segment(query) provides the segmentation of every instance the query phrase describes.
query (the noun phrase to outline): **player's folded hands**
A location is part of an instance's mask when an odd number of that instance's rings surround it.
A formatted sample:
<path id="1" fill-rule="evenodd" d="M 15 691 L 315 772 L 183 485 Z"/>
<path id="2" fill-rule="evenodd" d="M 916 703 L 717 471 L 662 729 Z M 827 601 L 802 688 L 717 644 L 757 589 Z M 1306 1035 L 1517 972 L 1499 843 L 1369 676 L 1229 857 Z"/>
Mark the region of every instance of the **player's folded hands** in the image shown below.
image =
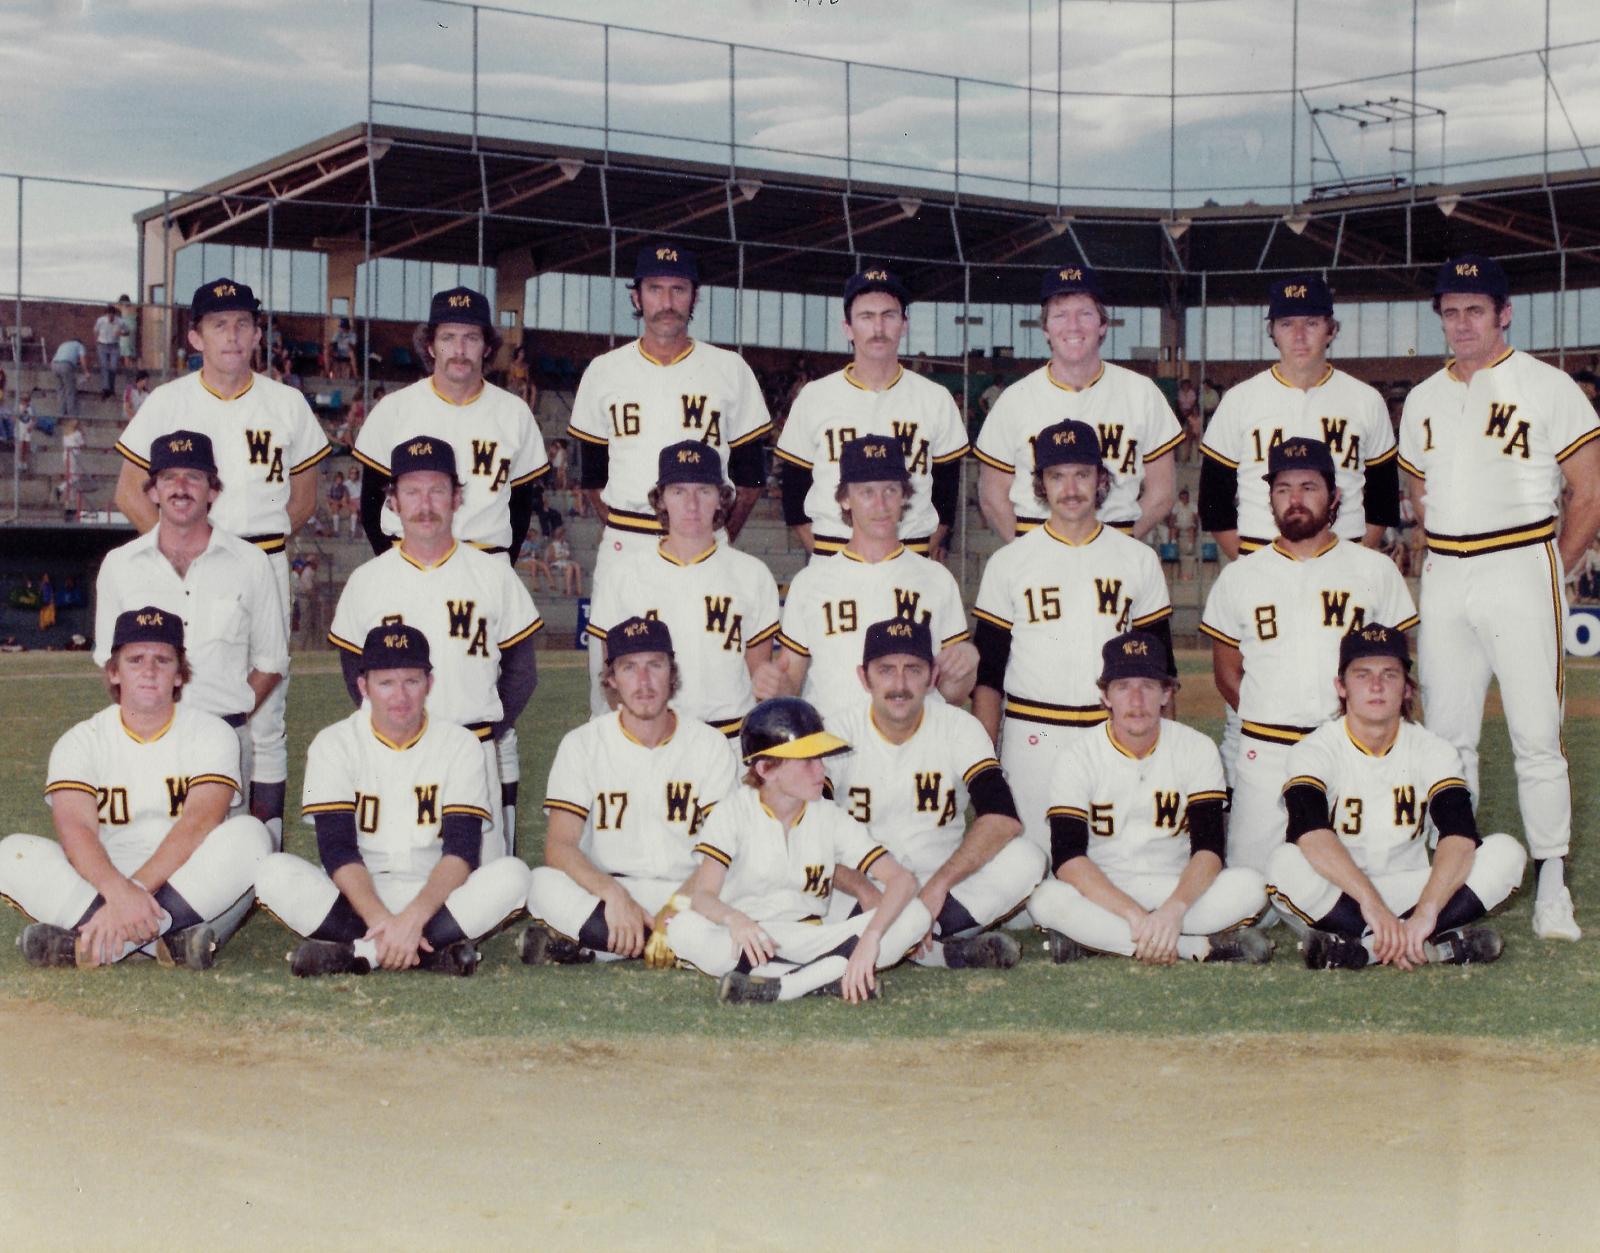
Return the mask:
<path id="1" fill-rule="evenodd" d="M 770 938 L 755 921 L 743 914 L 737 912 L 726 921 L 727 929 L 738 947 L 753 965 L 760 965 L 770 960 L 775 954 L 775 946 Z"/>

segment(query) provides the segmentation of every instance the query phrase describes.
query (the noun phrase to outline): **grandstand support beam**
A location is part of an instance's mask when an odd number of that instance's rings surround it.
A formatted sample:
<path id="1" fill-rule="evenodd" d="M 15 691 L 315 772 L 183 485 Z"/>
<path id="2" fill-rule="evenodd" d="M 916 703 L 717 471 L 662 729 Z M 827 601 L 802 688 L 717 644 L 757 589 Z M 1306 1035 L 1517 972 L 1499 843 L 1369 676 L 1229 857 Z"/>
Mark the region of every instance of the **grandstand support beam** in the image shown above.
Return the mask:
<path id="1" fill-rule="evenodd" d="M 222 220 L 183 235 L 184 244 L 194 244 L 235 229 L 243 223 L 264 214 L 269 204 L 299 199 L 354 172 L 366 170 L 370 161 L 380 160 L 390 147 L 387 140 L 375 141 L 370 157 L 365 140 L 349 141 L 316 156 L 270 172 L 175 210 L 172 215 L 181 232 L 183 219 L 195 219 L 202 210 L 220 207 L 224 214 Z M 333 159 L 359 147 L 359 155 L 338 163 Z"/>
<path id="2" fill-rule="evenodd" d="M 522 327 L 527 283 L 536 273 L 531 250 L 525 246 L 518 246 L 499 253 L 494 260 L 496 277 L 495 288 L 495 307 L 498 325 L 502 320 L 500 315 L 512 313 L 515 327 Z"/>
<path id="3" fill-rule="evenodd" d="M 739 195 L 736 204 L 753 201 L 763 185 L 759 179 L 742 178 L 653 208 L 629 221 L 614 221 L 609 225 L 617 232 L 616 247 L 622 247 L 658 236 L 715 214 L 728 211 L 729 187 Z M 612 246 L 609 242 L 599 247 L 589 245 L 573 255 L 558 256 L 561 247 L 571 242 L 590 239 L 591 231 L 568 233 L 550 241 L 540 251 L 553 261 L 559 259 L 563 268 L 577 269 L 587 262 L 605 255 Z M 546 269 L 558 267 L 546 264 Z"/>
<path id="4" fill-rule="evenodd" d="M 172 289 L 176 254 L 184 242 L 181 231 L 166 217 L 156 216 L 148 219 L 142 225 L 138 350 L 140 367 L 154 372 L 170 370 L 174 322 L 170 309 L 178 304 L 179 296 Z"/>
<path id="5" fill-rule="evenodd" d="M 849 240 L 853 249 L 855 240 L 860 236 L 918 216 L 923 202 L 914 197 L 902 197 L 886 205 L 879 206 L 882 212 L 854 221 L 851 229 L 825 225 L 823 235 L 807 239 L 815 227 L 804 227 L 778 235 L 767 243 L 792 245 L 785 250 L 764 255 L 760 260 L 742 263 L 743 274 L 781 263 L 809 250 L 828 249 L 842 241 Z M 718 282 L 720 277 L 704 280 L 709 283 Z"/>
<path id="6" fill-rule="evenodd" d="M 1172 233 L 1163 231 L 1170 250 L 1170 257 L 1163 252 L 1163 297 L 1159 319 L 1160 345 L 1157 372 L 1159 377 L 1182 378 L 1184 367 L 1186 331 L 1186 292 L 1191 235 L 1187 232 Z"/>
<path id="7" fill-rule="evenodd" d="M 459 209 L 459 214 L 425 229 L 413 228 L 409 236 L 375 249 L 372 258 L 379 259 L 407 251 L 482 217 L 476 203 L 469 208 L 465 202 L 483 200 L 483 212 L 493 215 L 575 180 L 586 166 L 582 160 L 564 159 L 540 164 L 524 174 L 518 174 L 471 193 L 466 193 L 438 206 L 429 206 L 430 211 Z"/>
<path id="8" fill-rule="evenodd" d="M 1561 229 L 1557 225 L 1553 201 L 1547 218 L 1505 207 L 1462 201 L 1455 206 L 1451 215 L 1452 221 L 1468 223 L 1521 242 L 1532 244 L 1542 249 L 1588 249 L 1600 247 L 1600 232 L 1572 226 Z M 1579 254 L 1599 264 L 1600 257 Z"/>

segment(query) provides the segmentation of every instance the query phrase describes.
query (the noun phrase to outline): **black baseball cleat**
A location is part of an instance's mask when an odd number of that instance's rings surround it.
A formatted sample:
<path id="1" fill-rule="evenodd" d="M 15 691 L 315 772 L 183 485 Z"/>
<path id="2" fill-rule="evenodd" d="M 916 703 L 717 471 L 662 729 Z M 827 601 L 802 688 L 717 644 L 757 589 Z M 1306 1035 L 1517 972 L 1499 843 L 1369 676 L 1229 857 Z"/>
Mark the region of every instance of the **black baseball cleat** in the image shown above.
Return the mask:
<path id="1" fill-rule="evenodd" d="M 1307 931 L 1300 945 L 1307 968 L 1316 970 L 1335 969 L 1360 970 L 1369 964 L 1369 956 L 1361 941 L 1333 933 L 1312 929 Z"/>
<path id="2" fill-rule="evenodd" d="M 1464 965 L 1492 963 L 1502 955 L 1504 947 L 1503 939 L 1495 929 L 1484 927 L 1467 927 L 1440 933 L 1423 947 L 1429 963 Z"/>
<path id="3" fill-rule="evenodd" d="M 209 969 L 214 965 L 219 946 L 215 933 L 210 925 L 203 922 L 179 931 L 170 931 L 155 942 L 154 949 L 158 963 L 169 968 L 174 966 L 197 970 Z"/>
<path id="4" fill-rule="evenodd" d="M 475 972 L 481 957 L 472 940 L 463 939 L 431 952 L 419 951 L 419 968 L 435 973 L 459 977 L 469 977 Z"/>
<path id="5" fill-rule="evenodd" d="M 580 964 L 593 962 L 595 958 L 593 951 L 582 947 L 576 942 L 555 932 L 542 924 L 534 923 L 525 930 L 519 941 L 519 953 L 522 963 L 530 965 L 565 964 Z"/>
<path id="6" fill-rule="evenodd" d="M 372 965 L 364 958 L 357 957 L 351 943 L 309 939 L 303 941 L 290 957 L 291 973 L 297 977 L 309 977 L 348 974 L 363 975 L 370 972 Z"/>
<path id="7" fill-rule="evenodd" d="M 17 943 L 25 960 L 33 966 L 44 968 L 63 968 L 77 966 L 77 934 L 71 930 L 45 923 L 36 923 L 26 925 L 18 935 Z"/>
<path id="8" fill-rule="evenodd" d="M 1018 964 L 1021 954 L 1019 944 L 1011 937 L 1001 932 L 989 931 L 972 936 L 945 941 L 943 945 L 946 964 L 950 968 L 1010 969 Z"/>
<path id="9" fill-rule="evenodd" d="M 741 971 L 734 970 L 724 975 L 718 984 L 718 1001 L 725 1004 L 743 1004 L 776 1002 L 778 997 L 780 986 L 778 979 L 758 978 Z"/>
<path id="10" fill-rule="evenodd" d="M 1054 930 L 1047 930 L 1049 953 L 1054 964 L 1063 964 L 1083 959 L 1089 955 L 1089 950 L 1067 935 Z"/>
<path id="11" fill-rule="evenodd" d="M 1275 950 L 1275 943 L 1259 930 L 1252 928 L 1242 928 L 1232 931 L 1218 933 L 1209 937 L 1210 950 L 1204 961 L 1209 962 L 1221 962 L 1263 965 L 1269 963 Z"/>

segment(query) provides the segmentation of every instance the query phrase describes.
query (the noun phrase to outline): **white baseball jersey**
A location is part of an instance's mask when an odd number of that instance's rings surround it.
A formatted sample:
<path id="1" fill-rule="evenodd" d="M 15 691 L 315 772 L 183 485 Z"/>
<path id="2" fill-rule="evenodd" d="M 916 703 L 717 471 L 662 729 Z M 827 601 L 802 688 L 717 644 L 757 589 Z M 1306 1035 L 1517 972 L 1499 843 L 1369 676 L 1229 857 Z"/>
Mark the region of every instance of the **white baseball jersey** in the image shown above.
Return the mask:
<path id="1" fill-rule="evenodd" d="M 246 681 L 251 670 L 286 676 L 290 659 L 279 602 L 277 575 L 268 558 L 252 544 L 214 527 L 207 548 L 194 559 L 182 577 L 158 548 L 159 526 L 106 554 L 97 577 L 94 660 L 102 667 L 109 659 L 117 615 L 152 604 L 183 620 L 185 649 L 194 677 L 184 688 L 183 705 L 222 717 L 251 713 L 255 706 L 255 694 Z"/>
<path id="2" fill-rule="evenodd" d="M 1438 793 L 1450 787 L 1466 788 L 1458 752 L 1448 741 L 1411 721 L 1402 721 L 1395 740 L 1384 753 L 1374 753 L 1354 742 L 1344 717 L 1322 725 L 1291 748 L 1287 759 L 1289 775 L 1285 788 L 1309 784 L 1326 794 L 1331 826 L 1358 867 L 1369 876 L 1427 869 L 1430 864 L 1424 830 L 1429 805 Z"/>
<path id="3" fill-rule="evenodd" d="M 1345 635 L 1370 623 L 1382 623 L 1406 632 L 1418 623 L 1414 600 L 1393 562 L 1383 554 L 1335 537 L 1316 556 L 1300 561 L 1285 551 L 1277 541 L 1226 566 L 1209 594 L 1200 625 L 1201 632 L 1241 651 L 1244 668 L 1238 707 L 1244 735 L 1289 744 L 1338 713 L 1338 698 L 1334 688 L 1340 643 Z"/>
<path id="4" fill-rule="evenodd" d="M 864 874 L 887 852 L 864 827 L 827 799 L 809 803 L 788 831 L 762 802 L 758 790 L 742 784 L 723 800 L 707 820 L 693 851 L 721 863 L 728 870 L 719 899 L 756 921 L 819 921 L 827 916 L 835 864 L 849 865 Z"/>
<path id="5" fill-rule="evenodd" d="M 306 822 L 313 822 L 318 814 L 354 813 L 358 848 L 368 872 L 426 879 L 443 855 L 442 826 L 446 816 L 464 813 L 487 824 L 491 819 L 482 747 L 467 730 L 439 719 L 427 718 L 419 735 L 404 745 L 384 738 L 373 726 L 369 710 L 360 709 L 319 732 L 311 744 L 306 763 L 302 808 Z"/>
<path id="6" fill-rule="evenodd" d="M 626 554 L 595 587 L 587 631 L 602 642 L 611 628 L 633 615 L 665 621 L 671 636 L 682 683 L 673 704 L 683 715 L 712 724 L 725 733 L 734 731 L 755 701 L 745 655 L 749 649 L 770 642 L 780 628 L 777 584 L 763 561 L 724 545 L 714 544 L 703 556 L 685 564 L 662 550 Z"/>
<path id="7" fill-rule="evenodd" d="M 511 542 L 510 491 L 545 474 L 550 468 L 541 434 L 527 403 L 511 393 L 486 381 L 473 399 L 459 404 L 443 397 L 430 378 L 424 378 L 379 400 L 359 431 L 353 450 L 357 459 L 388 478 L 393 448 L 416 435 L 426 435 L 449 442 L 454 451 L 459 478 L 465 483 L 461 504 L 453 518 L 454 537 L 480 547 L 504 550 Z M 384 533 L 399 537 L 402 528 L 397 514 L 386 508 L 382 518 Z"/>
<path id="8" fill-rule="evenodd" d="M 402 623 L 421 629 L 428 640 L 435 681 L 427 705 L 433 718 L 467 727 L 483 739 L 504 714 L 499 694 L 500 652 L 530 637 L 544 625 L 526 587 L 507 561 L 458 543 L 435 565 L 423 567 L 399 545 L 359 566 L 348 578 L 336 608 L 328 639 L 338 647 L 359 656 L 367 633 L 375 626 Z"/>
<path id="9" fill-rule="evenodd" d="M 874 623 L 896 617 L 923 621 L 929 626 L 936 651 L 970 636 L 959 589 L 952 574 L 944 567 L 901 546 L 885 559 L 871 564 L 847 548 L 821 562 L 813 562 L 794 576 L 782 611 L 780 644 L 810 661 L 802 695 L 827 718 L 835 718 L 868 699 L 855 671 L 861 663 L 866 629 Z"/>
<path id="10" fill-rule="evenodd" d="M 1167 585 L 1158 559 L 1148 546 L 1102 524 L 1087 541 L 1076 545 L 1060 538 L 1048 523 L 1006 544 L 986 561 L 974 610 L 975 616 L 1008 633 L 1011 640 L 1005 674 L 1005 716 L 1010 719 L 1072 725 L 1096 724 L 1108 717 L 1098 690 L 1102 644 L 1119 633 L 1148 627 L 1169 617 L 1172 611 Z"/>
<path id="11" fill-rule="evenodd" d="M 850 532 L 835 497 L 839 479 L 839 457 L 844 443 L 870 434 L 894 438 L 900 443 L 912 482 L 912 499 L 898 531 L 903 539 L 929 538 L 940 524 L 931 499 L 932 466 L 959 460 L 969 449 L 965 429 L 951 393 L 944 387 L 902 367 L 886 389 L 871 391 L 854 380 L 851 365 L 807 384 L 796 398 L 774 449 L 776 457 L 812 472 L 813 481 L 804 506 L 822 551 L 835 550 L 846 543 Z"/>
<path id="12" fill-rule="evenodd" d="M 223 487 L 209 514 L 212 524 L 257 543 L 267 552 L 282 552 L 289 524 L 290 477 L 308 471 L 333 450 L 302 393 L 256 373 L 242 393 L 223 398 L 205 385 L 199 369 L 155 388 L 125 428 L 116 446 L 124 458 L 148 470 L 152 441 L 181 428 L 209 436 Z"/>
<path id="13" fill-rule="evenodd" d="M 157 844 L 181 815 L 190 788 L 201 783 L 219 783 L 239 793 L 240 742 L 232 730 L 217 717 L 179 703 L 166 727 L 144 739 L 125 727 L 120 708 L 114 704 L 72 727 L 56 742 L 49 759 L 45 792 L 47 799 L 63 791 L 85 792 L 98 800 L 99 837 L 103 844 L 138 842 Z"/>
<path id="14" fill-rule="evenodd" d="M 1197 801 L 1225 801 L 1227 795 L 1220 755 L 1209 737 L 1177 721 L 1162 719 L 1156 744 L 1145 757 L 1136 757 L 1118 742 L 1108 721 L 1101 731 L 1072 738 L 1056 757 L 1050 780 L 1048 817 L 1064 816 L 1083 820 L 1089 828 L 1088 856 L 1106 874 L 1180 875 L 1192 856 L 1187 809 Z"/>
<path id="15" fill-rule="evenodd" d="M 1560 463 L 1600 434 L 1600 419 L 1575 383 L 1562 371 L 1522 351 L 1510 350 L 1492 366 L 1475 371 L 1469 383 L 1461 383 L 1452 372 L 1453 361 L 1415 387 L 1405 400 L 1400 437 L 1401 467 L 1426 483 L 1424 519 L 1430 551 L 1467 557 L 1552 539 L 1562 484 Z"/>
<path id="16" fill-rule="evenodd" d="M 682 881 L 695 871 L 694 842 L 714 806 L 736 788 L 741 765 L 729 740 L 702 722 L 680 713 L 677 728 L 665 742 L 651 748 L 634 739 L 622 725 L 619 711 L 580 724 L 563 738 L 551 768 L 543 808 L 574 814 L 584 821 L 581 849 L 596 867 L 607 874 Z"/>
<path id="17" fill-rule="evenodd" d="M 1048 362 L 1004 390 L 980 429 L 974 452 L 985 465 L 1015 476 L 1009 493 L 1020 532 L 1038 526 L 1049 513 L 1033 492 L 1034 438 L 1047 426 L 1069 419 L 1087 423 L 1097 431 L 1112 485 L 1098 513 L 1101 520 L 1116 526 L 1128 527 L 1140 517 L 1139 499 L 1146 465 L 1172 452 L 1185 437 L 1181 426 L 1156 384 L 1145 376 L 1106 361 L 1095 379 L 1081 390 L 1060 383 L 1050 374 Z"/>
<path id="18" fill-rule="evenodd" d="M 658 480 L 658 456 L 664 447 L 686 440 L 698 440 L 718 449 L 726 466 L 729 451 L 764 437 L 772 426 L 762 393 L 750 366 L 736 353 L 696 340 L 675 360 L 662 364 L 647 356 L 638 340 L 596 357 L 585 370 L 575 396 L 568 433 L 584 443 L 609 446 L 609 478 L 602 495 L 607 507 L 606 525 L 624 531 L 658 535 L 662 529 L 648 503 L 648 494 Z"/>
<path id="19" fill-rule="evenodd" d="M 942 701 L 928 701 L 917 729 L 904 744 L 891 744 L 876 727 L 870 705 L 857 706 L 831 724 L 829 729 L 849 743 L 853 751 L 828 761 L 836 802 L 920 880 L 926 880 L 946 862 L 965 836 L 970 782 L 988 770 L 1001 770 L 994 747 L 980 721 L 965 711 Z"/>
<path id="20" fill-rule="evenodd" d="M 1275 366 L 1231 387 L 1223 396 L 1205 432 L 1200 452 L 1237 473 L 1238 535 L 1246 552 L 1270 544 L 1277 531 L 1265 477 L 1269 449 L 1289 438 L 1310 438 L 1327 443 L 1332 454 L 1342 503 L 1332 530 L 1342 538 L 1360 542 L 1366 529 L 1364 497 L 1366 467 L 1389 461 L 1396 453 L 1395 435 L 1383 398 L 1374 388 L 1329 365 L 1320 380 L 1305 391 L 1287 382 Z"/>

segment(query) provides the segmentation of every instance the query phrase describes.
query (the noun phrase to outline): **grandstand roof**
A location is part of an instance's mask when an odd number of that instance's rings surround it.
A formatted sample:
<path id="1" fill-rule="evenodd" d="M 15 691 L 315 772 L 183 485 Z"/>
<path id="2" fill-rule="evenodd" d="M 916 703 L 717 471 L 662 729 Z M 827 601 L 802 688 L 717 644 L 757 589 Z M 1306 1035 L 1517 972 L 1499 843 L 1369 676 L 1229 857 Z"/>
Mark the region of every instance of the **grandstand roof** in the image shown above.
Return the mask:
<path id="1" fill-rule="evenodd" d="M 737 286 L 751 287 L 834 295 L 859 261 L 883 261 L 900 270 L 919 299 L 961 300 L 965 284 L 959 261 L 970 262 L 970 300 L 1027 303 L 1037 298 L 1039 269 L 1085 260 L 1101 271 L 1112 305 L 1262 302 L 1267 272 L 1323 268 L 1340 299 L 1408 299 L 1428 295 L 1437 263 L 1468 250 L 1501 257 L 1518 292 L 1561 287 L 1563 254 L 1568 288 L 1600 284 L 1600 172 L 1583 170 L 1442 186 L 1394 187 L 1285 206 L 1205 206 L 1166 211 L 1072 206 L 937 192 L 778 171 L 643 156 L 506 139 L 374 124 L 356 124 L 134 215 L 140 225 L 167 214 L 179 240 L 265 247 L 275 248 L 320 251 L 364 249 L 370 202 L 371 256 L 493 265 L 502 254 L 529 248 L 536 271 L 611 273 L 610 226 L 618 229 L 616 273 L 628 274 L 636 244 L 664 234 L 687 239 L 700 251 L 703 282 Z"/>

